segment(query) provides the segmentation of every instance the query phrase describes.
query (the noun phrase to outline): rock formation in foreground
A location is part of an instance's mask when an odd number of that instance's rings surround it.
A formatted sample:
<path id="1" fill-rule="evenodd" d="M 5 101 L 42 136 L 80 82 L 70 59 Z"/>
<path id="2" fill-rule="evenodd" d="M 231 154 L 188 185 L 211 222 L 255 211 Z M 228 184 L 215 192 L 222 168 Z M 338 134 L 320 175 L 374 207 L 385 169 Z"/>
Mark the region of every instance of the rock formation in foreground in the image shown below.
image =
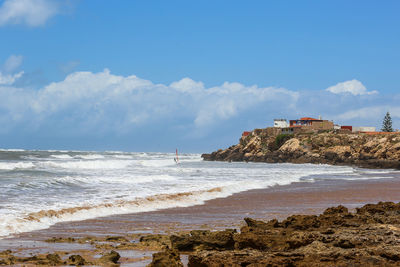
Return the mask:
<path id="1" fill-rule="evenodd" d="M 248 136 L 242 137 L 237 145 L 234 145 L 224 150 L 221 149 L 210 154 L 202 154 L 203 160 L 216 161 L 248 161 L 274 163 L 281 163 L 285 162 L 296 163 L 316 163 L 342 165 L 353 165 L 361 167 L 374 168 L 389 168 L 400 169 L 400 134 L 391 134 L 373 135 L 358 133 L 337 133 L 333 131 L 316 133 L 279 134 L 275 134 L 272 128 L 265 129 L 257 129 L 251 132 Z"/>
<path id="2" fill-rule="evenodd" d="M 245 266 L 249 267 L 262 266 L 400 266 L 400 203 L 382 202 L 377 204 L 369 204 L 357 209 L 355 213 L 350 213 L 346 207 L 340 206 L 326 209 L 322 215 L 293 215 L 282 221 L 273 220 L 266 222 L 245 218 L 246 225 L 241 228 L 240 233 L 230 230 L 212 232 L 208 231 L 192 231 L 190 234 L 170 237 L 172 248 L 156 255 L 151 266 L 169 266 L 167 261 L 171 261 L 172 266 L 181 266 L 176 263 L 178 251 L 189 253 L 189 267 L 212 267 Z M 155 265 L 161 261 L 165 265 Z"/>

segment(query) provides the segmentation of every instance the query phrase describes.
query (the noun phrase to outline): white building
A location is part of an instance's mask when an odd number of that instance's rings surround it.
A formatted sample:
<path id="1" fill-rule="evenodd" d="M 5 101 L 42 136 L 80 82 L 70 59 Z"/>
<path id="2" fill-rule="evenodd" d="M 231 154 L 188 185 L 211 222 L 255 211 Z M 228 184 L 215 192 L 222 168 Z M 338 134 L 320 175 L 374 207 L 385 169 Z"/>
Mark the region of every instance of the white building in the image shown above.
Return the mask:
<path id="1" fill-rule="evenodd" d="M 286 119 L 274 119 L 274 127 L 277 128 L 285 128 L 289 127 L 289 124 Z"/>
<path id="2" fill-rule="evenodd" d="M 376 127 L 371 127 L 362 126 L 358 127 L 354 127 L 352 128 L 352 132 L 374 132 L 376 131 Z"/>

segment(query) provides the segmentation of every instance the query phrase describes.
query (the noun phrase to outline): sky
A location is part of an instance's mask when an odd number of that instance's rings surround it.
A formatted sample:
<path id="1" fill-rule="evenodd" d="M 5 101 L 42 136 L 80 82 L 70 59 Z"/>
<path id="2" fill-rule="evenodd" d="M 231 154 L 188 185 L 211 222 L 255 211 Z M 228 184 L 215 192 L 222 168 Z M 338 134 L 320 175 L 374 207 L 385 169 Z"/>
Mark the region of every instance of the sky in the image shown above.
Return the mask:
<path id="1" fill-rule="evenodd" d="M 177 148 L 184 152 L 205 153 L 237 143 L 243 131 L 272 126 L 274 118 L 296 119 L 302 117 L 322 117 L 340 125 L 373 126 L 380 130 L 385 113 L 391 113 L 394 128 L 400 128 L 400 30 L 400 1 L 319 1 L 269 1 L 263 0 L 241 1 L 200 1 L 48 0 L 0 0 L 0 125 L 0 148 L 147 151 L 173 152 Z"/>

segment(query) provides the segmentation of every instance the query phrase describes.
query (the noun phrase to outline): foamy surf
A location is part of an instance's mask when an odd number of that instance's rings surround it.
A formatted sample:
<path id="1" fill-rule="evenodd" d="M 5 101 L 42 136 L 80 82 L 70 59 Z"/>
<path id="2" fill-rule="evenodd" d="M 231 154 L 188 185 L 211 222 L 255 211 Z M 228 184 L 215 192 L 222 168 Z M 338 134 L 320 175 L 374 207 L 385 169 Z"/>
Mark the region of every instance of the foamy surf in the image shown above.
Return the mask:
<path id="1" fill-rule="evenodd" d="M 107 152 L 49 151 L 1 150 L 0 161 L 0 236 L 5 237 L 23 232 L 44 229 L 59 222 L 74 221 L 118 214 L 133 213 L 178 207 L 184 207 L 202 204 L 207 200 L 225 197 L 243 191 L 299 182 L 312 182 L 319 179 L 378 179 L 391 177 L 392 171 L 363 170 L 340 166 L 296 164 L 235 163 L 202 161 L 199 154 L 180 154 L 180 164 L 176 165 L 173 160 L 175 153 L 131 153 L 111 151 Z"/>

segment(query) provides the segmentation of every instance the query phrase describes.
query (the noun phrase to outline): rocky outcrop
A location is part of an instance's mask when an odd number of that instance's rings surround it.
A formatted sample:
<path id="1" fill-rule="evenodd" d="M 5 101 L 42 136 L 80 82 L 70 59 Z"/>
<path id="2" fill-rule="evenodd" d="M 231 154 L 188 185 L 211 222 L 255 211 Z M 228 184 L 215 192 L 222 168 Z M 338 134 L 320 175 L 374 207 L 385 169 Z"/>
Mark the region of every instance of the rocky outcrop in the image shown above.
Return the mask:
<path id="1" fill-rule="evenodd" d="M 176 249 L 180 251 L 185 251 L 208 250 L 219 250 L 232 249 L 234 246 L 234 241 L 233 237 L 236 230 L 228 229 L 223 231 L 213 232 L 206 230 L 195 230 L 186 235 L 172 235 L 170 238 L 172 246 Z"/>
<path id="2" fill-rule="evenodd" d="M 79 255 L 72 255 L 68 257 L 67 264 L 69 265 L 82 266 L 87 264 L 87 263 L 83 257 Z"/>
<path id="3" fill-rule="evenodd" d="M 181 261 L 179 253 L 177 250 L 171 249 L 169 247 L 165 247 L 163 251 L 153 254 L 153 258 L 152 262 L 146 267 L 183 267 L 183 265 Z"/>
<path id="4" fill-rule="evenodd" d="M 242 227 L 240 233 L 235 233 L 233 237 L 234 241 L 233 249 L 229 244 L 225 249 L 211 250 L 200 250 L 189 256 L 189 267 L 208 266 L 400 266 L 400 203 L 385 202 L 372 205 L 367 205 L 359 209 L 354 213 L 350 213 L 345 207 L 341 206 L 327 209 L 324 213 L 318 216 L 314 215 L 293 215 L 282 221 L 272 220 L 268 222 L 257 221 L 249 218 L 245 218 L 246 226 Z"/>
<path id="5" fill-rule="evenodd" d="M 266 129 L 257 129 L 247 136 L 240 139 L 238 144 L 230 147 L 224 150 L 221 149 L 210 154 L 202 154 L 203 160 L 232 161 L 249 161 L 275 163 L 289 162 L 292 163 L 316 163 L 342 165 L 353 165 L 361 167 L 376 168 L 389 168 L 400 169 L 400 134 L 371 135 L 360 133 L 340 133 L 335 131 L 315 133 L 299 133 L 292 135 L 285 135 L 272 133 Z"/>
<path id="6" fill-rule="evenodd" d="M 99 262 L 103 264 L 104 265 L 110 266 L 114 264 L 117 264 L 120 257 L 119 253 L 113 250 L 110 252 L 105 254 L 99 258 Z"/>

